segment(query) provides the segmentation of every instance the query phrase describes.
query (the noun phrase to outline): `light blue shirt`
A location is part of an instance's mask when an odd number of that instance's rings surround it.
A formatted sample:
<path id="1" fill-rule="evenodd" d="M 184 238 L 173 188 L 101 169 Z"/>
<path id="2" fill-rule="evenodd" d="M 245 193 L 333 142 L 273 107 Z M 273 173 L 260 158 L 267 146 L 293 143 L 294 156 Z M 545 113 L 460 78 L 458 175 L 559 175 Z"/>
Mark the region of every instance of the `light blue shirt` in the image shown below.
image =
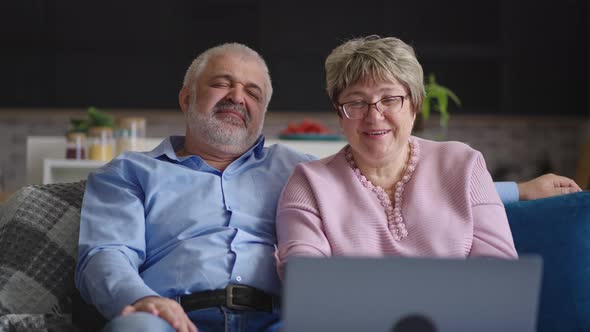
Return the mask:
<path id="1" fill-rule="evenodd" d="M 219 289 L 233 283 L 250 285 L 275 294 L 280 292 L 280 283 L 275 270 L 274 253 L 276 240 L 275 225 L 276 204 L 282 188 L 298 163 L 313 160 L 312 156 L 302 154 L 283 145 L 264 146 L 264 137 L 260 138 L 256 145 L 221 172 L 211 167 L 198 156 L 177 157 L 175 151 L 184 145 L 184 137 L 170 137 L 149 153 L 124 153 L 89 176 L 82 206 L 80 230 L 79 257 L 76 269 L 76 285 L 87 302 L 93 303 L 106 318 L 110 319 L 119 314 L 123 307 L 143 297 L 157 295 L 173 298 L 182 295 L 205 290 Z"/>
<path id="2" fill-rule="evenodd" d="M 518 201 L 519 199 L 519 192 L 518 188 L 517 183 L 513 182 L 495 182 L 496 189 L 503 203 L 505 204 Z"/>

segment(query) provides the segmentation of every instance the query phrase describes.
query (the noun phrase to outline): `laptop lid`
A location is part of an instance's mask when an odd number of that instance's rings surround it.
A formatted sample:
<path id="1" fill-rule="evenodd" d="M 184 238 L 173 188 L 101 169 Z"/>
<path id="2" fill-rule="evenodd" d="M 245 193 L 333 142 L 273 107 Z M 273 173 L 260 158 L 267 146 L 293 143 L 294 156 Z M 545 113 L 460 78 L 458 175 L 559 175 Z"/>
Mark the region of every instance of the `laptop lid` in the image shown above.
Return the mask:
<path id="1" fill-rule="evenodd" d="M 532 256 L 514 260 L 504 260 L 477 258 L 462 260 L 388 257 L 384 258 L 352 258 L 348 257 L 314 258 L 297 257 L 290 259 L 287 265 L 283 305 L 283 315 L 286 332 L 305 331 L 386 331 L 390 332 L 419 331 L 535 331 L 542 270 L 542 261 L 540 257 Z"/>

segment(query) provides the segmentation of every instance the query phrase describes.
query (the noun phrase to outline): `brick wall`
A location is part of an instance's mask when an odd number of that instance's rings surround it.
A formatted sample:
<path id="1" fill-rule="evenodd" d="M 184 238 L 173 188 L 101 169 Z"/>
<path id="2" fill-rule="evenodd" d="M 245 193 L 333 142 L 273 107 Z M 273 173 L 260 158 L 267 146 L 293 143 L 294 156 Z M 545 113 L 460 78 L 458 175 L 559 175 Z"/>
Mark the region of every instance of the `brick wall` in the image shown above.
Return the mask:
<path id="1" fill-rule="evenodd" d="M 590 127 L 588 119 L 568 117 L 537 117 L 533 118 L 497 116 L 453 115 L 445 139 L 466 142 L 483 153 L 491 173 L 496 180 L 520 180 L 527 179 L 548 171 L 574 177 L 581 142 L 590 139 Z M 26 136 L 54 136 L 63 135 L 67 130 L 70 117 L 85 117 L 85 110 L 6 110 L 0 110 L 0 145 L 3 152 L 0 156 L 0 191 L 13 191 L 26 183 Z M 134 111 L 114 110 L 118 116 L 143 116 L 147 118 L 147 135 L 151 137 L 162 137 L 172 134 L 182 134 L 184 130 L 184 119 L 181 111 Z M 276 112 L 269 111 L 263 132 L 268 137 L 276 137 L 281 129 L 289 122 L 309 118 L 320 122 L 338 133 L 338 124 L 336 115 L 328 113 Z M 417 135 L 429 138 L 438 137 L 442 133 L 437 126 L 437 118 L 432 118 L 426 125 L 425 131 Z"/>

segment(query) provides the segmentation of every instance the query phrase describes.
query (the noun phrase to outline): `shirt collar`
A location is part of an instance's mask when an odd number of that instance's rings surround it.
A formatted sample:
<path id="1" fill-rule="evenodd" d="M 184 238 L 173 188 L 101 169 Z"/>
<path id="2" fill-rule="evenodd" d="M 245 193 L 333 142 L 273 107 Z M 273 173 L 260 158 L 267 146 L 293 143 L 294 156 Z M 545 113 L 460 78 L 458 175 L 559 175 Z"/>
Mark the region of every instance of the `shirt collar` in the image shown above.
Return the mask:
<path id="1" fill-rule="evenodd" d="M 179 161 L 175 151 L 180 149 L 184 144 L 184 140 L 185 140 L 184 136 L 170 136 L 163 140 L 157 147 L 150 151 L 145 153 L 147 155 L 153 158 L 158 158 L 165 155 L 168 159 Z"/>
<path id="2" fill-rule="evenodd" d="M 164 155 L 171 160 L 179 161 L 179 162 L 191 157 L 192 156 L 183 157 L 179 158 L 176 154 L 176 151 L 181 149 L 184 145 L 185 140 L 185 136 L 170 136 L 164 140 L 154 149 L 145 154 L 153 158 L 158 158 Z M 260 156 L 263 151 L 265 139 L 264 135 L 261 134 L 255 144 L 248 150 L 237 159 L 241 159 L 250 156 L 252 153 L 256 156 Z"/>

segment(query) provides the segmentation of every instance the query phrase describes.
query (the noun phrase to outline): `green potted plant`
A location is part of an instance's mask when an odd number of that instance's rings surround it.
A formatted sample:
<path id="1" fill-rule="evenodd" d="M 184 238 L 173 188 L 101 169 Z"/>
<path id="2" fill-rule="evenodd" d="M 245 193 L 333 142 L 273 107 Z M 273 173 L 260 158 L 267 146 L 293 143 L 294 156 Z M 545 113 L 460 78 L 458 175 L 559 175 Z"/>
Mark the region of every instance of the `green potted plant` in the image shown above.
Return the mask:
<path id="1" fill-rule="evenodd" d="M 70 128 L 67 133 L 86 133 L 88 129 L 88 120 L 86 119 L 71 118 L 70 121 Z"/>
<path id="2" fill-rule="evenodd" d="M 416 130 L 423 130 L 424 124 L 429 118 L 431 111 L 436 111 L 440 113 L 440 127 L 445 133 L 448 126 L 450 115 L 448 109 L 449 97 L 457 106 L 461 107 L 461 102 L 454 92 L 447 88 L 437 83 L 436 80 L 435 74 L 429 73 L 427 81 L 425 85 L 426 94 L 423 105 L 422 104 L 421 115 L 417 119 Z"/>

